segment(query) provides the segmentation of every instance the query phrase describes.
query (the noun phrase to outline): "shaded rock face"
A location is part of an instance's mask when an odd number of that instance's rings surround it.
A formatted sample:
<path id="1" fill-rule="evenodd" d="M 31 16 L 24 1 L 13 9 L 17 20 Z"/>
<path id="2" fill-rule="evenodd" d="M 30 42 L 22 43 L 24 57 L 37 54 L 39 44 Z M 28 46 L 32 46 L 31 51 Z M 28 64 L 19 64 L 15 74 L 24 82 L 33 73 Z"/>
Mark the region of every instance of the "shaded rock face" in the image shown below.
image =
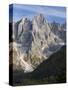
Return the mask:
<path id="1" fill-rule="evenodd" d="M 66 43 L 66 23 L 65 23 L 61 25 L 55 22 L 54 22 L 52 23 L 51 24 L 51 31 L 60 38 Z"/>
<path id="2" fill-rule="evenodd" d="M 37 15 L 39 16 L 33 16 L 35 17 L 31 20 L 33 21 L 28 20 L 27 18 L 23 18 L 19 21 L 17 23 L 13 23 L 13 34 L 12 39 L 13 37 L 13 42 L 14 42 L 18 45 L 15 47 L 19 50 L 16 52 L 20 53 L 22 58 L 21 58 L 21 62 L 19 63 L 22 63 L 22 59 L 24 60 L 23 62 L 26 61 L 25 65 L 22 64 L 21 66 L 25 66 L 21 68 L 23 68 L 24 71 L 29 72 L 29 70 L 24 69 L 27 62 L 28 65 L 27 66 L 29 65 L 31 69 L 32 72 L 42 61 L 43 63 L 43 60 L 45 60 L 56 51 L 63 45 L 60 45 L 60 43 L 64 43 L 65 42 L 61 39 L 63 38 L 61 38 L 51 30 L 52 27 L 49 26 L 48 22 L 47 22 L 42 14 Z M 53 28 L 54 26 L 55 26 L 54 24 Z M 20 61 L 20 58 L 19 59 Z"/>
<path id="3" fill-rule="evenodd" d="M 26 19 L 28 18 L 23 18 L 23 19 L 18 22 L 17 22 L 15 26 L 16 26 L 14 30 L 15 31 L 17 32 L 14 33 L 16 37 L 14 41 L 16 41 L 16 42 L 21 44 L 21 46 L 19 48 L 22 53 L 28 53 L 29 49 L 30 51 L 32 40 L 32 28 L 31 30 L 32 25 L 30 21 L 31 20 Z"/>

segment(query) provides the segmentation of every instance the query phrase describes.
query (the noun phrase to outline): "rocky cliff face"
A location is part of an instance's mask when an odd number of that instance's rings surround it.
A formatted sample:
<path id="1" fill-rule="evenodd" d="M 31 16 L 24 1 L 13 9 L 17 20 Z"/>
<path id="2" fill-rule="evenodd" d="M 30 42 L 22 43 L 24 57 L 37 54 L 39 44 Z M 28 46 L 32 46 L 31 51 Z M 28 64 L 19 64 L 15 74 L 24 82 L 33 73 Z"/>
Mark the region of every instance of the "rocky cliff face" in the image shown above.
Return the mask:
<path id="1" fill-rule="evenodd" d="M 59 44 L 61 44 L 59 43 L 63 41 L 56 35 L 52 32 L 49 25 L 48 26 L 48 22 L 47 22 L 42 14 L 39 15 L 34 17 L 32 21 L 33 29 L 32 30 L 32 34 L 33 38 L 31 50 L 31 56 L 33 59 L 31 60 L 35 62 L 33 63 L 38 65 L 43 61 L 44 57 L 46 60 L 53 52 L 57 50 L 60 46 Z M 34 59 L 35 56 L 38 60 L 34 60 L 36 61 L 32 60 Z M 50 49 L 54 48 L 56 49 L 53 49 L 53 51 Z"/>
<path id="2" fill-rule="evenodd" d="M 51 24 L 51 31 L 56 35 L 64 41 L 62 42 L 66 42 L 66 23 L 65 23 L 61 25 L 58 23 L 54 22 L 52 23 Z"/>
<path id="3" fill-rule="evenodd" d="M 64 44 L 64 42 L 58 35 L 53 32 L 55 29 L 52 31 L 52 29 L 48 23 L 45 19 L 43 15 L 41 14 L 38 15 L 33 17 L 35 18 L 31 19 L 33 20 L 31 21 L 26 18 L 23 18 L 19 21 L 17 23 L 13 23 L 13 41 L 18 45 L 16 46 L 12 46 L 15 47 L 18 49 L 17 54 L 18 52 L 20 56 L 18 56 L 23 58 L 17 58 L 19 59 L 18 61 L 22 60 L 21 61 L 21 64 L 23 59 L 25 63 L 29 64 L 29 66 L 31 69 L 32 72 L 34 69 L 35 68 L 42 62 L 43 62 L 43 60 L 48 58 L 50 55 L 58 50 L 59 50 L 60 46 L 61 48 L 61 43 Z M 21 65 L 20 63 L 21 66 L 25 65 L 23 66 L 26 68 L 25 66 L 26 64 Z M 53 28 L 55 26 L 54 24 Z M 26 69 L 23 70 L 26 71 Z M 28 72 L 30 71 L 28 70 L 27 70 Z"/>

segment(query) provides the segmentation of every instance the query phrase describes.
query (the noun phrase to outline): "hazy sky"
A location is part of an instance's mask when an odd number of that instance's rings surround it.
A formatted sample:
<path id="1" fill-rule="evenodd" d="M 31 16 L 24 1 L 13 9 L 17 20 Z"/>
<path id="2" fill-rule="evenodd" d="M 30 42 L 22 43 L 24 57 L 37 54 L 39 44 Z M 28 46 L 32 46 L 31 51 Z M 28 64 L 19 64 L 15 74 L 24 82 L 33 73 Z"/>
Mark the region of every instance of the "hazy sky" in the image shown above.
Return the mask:
<path id="1" fill-rule="evenodd" d="M 50 22 L 55 21 L 59 23 L 62 23 L 66 21 L 66 8 L 65 7 L 61 7 L 47 6 L 42 6 L 36 5 L 38 6 L 34 5 L 26 5 L 18 4 L 14 4 L 13 7 L 13 21 L 15 22 L 19 20 L 24 17 L 29 17 L 27 18 L 32 19 L 34 16 L 40 14 L 38 13 L 42 13 L 47 21 Z M 10 15 L 9 13 L 10 17 L 10 21 L 11 20 L 12 12 L 12 4 L 9 8 L 9 11 Z"/>

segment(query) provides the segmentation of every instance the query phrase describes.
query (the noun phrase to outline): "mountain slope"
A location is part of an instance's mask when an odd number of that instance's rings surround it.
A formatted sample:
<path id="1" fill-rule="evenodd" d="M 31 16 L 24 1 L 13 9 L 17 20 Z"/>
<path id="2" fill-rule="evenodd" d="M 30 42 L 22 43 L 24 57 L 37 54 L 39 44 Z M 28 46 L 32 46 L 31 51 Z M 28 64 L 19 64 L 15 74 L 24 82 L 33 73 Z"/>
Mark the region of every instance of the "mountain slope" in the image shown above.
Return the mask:
<path id="1" fill-rule="evenodd" d="M 55 53 L 49 58 L 38 66 L 37 69 L 36 68 L 33 72 L 29 73 L 23 73 L 22 71 L 18 71 L 14 72 L 13 76 L 14 80 L 14 82 L 13 80 L 14 85 L 20 85 L 25 84 L 23 85 L 34 84 L 38 84 L 53 83 L 61 83 L 59 82 L 64 83 L 66 82 L 66 46 L 63 46 L 60 50 Z"/>
<path id="2" fill-rule="evenodd" d="M 55 53 L 51 56 L 45 61 L 42 61 L 44 62 L 40 64 L 37 69 L 33 72 L 33 76 L 36 75 L 35 78 L 37 75 L 37 78 L 42 78 L 44 76 L 57 75 L 61 74 L 63 71 L 64 69 L 65 71 L 66 65 L 66 48 L 64 45 L 59 51 Z M 40 75 L 41 74 L 43 75 Z"/>

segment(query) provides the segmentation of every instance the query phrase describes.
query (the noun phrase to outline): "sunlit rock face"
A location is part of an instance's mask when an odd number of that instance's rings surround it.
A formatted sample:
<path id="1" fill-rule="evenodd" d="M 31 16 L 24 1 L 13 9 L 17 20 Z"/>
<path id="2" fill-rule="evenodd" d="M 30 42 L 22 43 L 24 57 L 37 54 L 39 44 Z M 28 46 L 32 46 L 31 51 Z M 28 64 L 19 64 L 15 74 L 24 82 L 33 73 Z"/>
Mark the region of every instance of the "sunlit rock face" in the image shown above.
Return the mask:
<path id="1" fill-rule="evenodd" d="M 49 24 L 45 18 L 44 18 L 43 14 L 38 14 L 40 15 L 34 16 L 32 20 L 30 20 L 27 18 L 26 17 L 21 19 L 21 20 L 15 23 L 13 23 L 13 44 L 12 42 L 13 46 L 13 61 L 14 69 L 22 69 L 25 73 L 30 72 L 31 72 L 36 68 L 37 68 L 38 65 L 44 61 L 42 60 L 45 60 L 51 55 L 55 52 L 59 50 L 61 47 L 61 46 L 65 44 L 65 40 L 64 42 L 63 37 L 65 37 L 66 34 L 64 34 L 65 30 L 64 29 L 62 34 L 60 33 L 61 29 L 62 28 L 58 26 L 58 29 L 57 27 L 57 23 L 56 25 L 54 24 Z M 11 48 L 11 44 L 10 42 L 10 46 Z M 55 30 L 59 29 L 58 30 L 58 31 Z M 59 32 L 59 36 L 58 34 Z"/>
<path id="2" fill-rule="evenodd" d="M 32 72 L 33 71 L 33 67 L 32 67 L 31 63 L 30 63 L 25 59 L 28 59 L 27 55 L 23 53 L 20 52 L 17 47 L 18 47 L 18 44 L 15 42 L 14 42 L 9 45 L 10 47 L 9 49 L 10 53 L 9 52 L 10 58 L 10 65 L 13 64 L 13 70 L 24 70 L 22 71 L 26 73 L 27 72 Z M 12 57 L 11 55 L 12 53 Z M 14 61 L 11 61 L 12 60 Z"/>
<path id="3" fill-rule="evenodd" d="M 33 37 L 32 46 L 32 55 L 34 55 L 34 53 L 37 57 L 37 54 L 40 58 L 43 57 L 47 58 L 48 55 L 45 54 L 45 56 L 43 55 L 43 51 L 48 48 L 49 51 L 50 46 L 51 46 L 55 47 L 53 46 L 60 44 L 58 43 L 63 41 L 62 40 L 52 32 L 49 25 L 48 26 L 48 22 L 47 22 L 42 14 L 39 15 L 34 17 L 32 22 L 33 26 L 33 30 L 32 33 Z"/>

